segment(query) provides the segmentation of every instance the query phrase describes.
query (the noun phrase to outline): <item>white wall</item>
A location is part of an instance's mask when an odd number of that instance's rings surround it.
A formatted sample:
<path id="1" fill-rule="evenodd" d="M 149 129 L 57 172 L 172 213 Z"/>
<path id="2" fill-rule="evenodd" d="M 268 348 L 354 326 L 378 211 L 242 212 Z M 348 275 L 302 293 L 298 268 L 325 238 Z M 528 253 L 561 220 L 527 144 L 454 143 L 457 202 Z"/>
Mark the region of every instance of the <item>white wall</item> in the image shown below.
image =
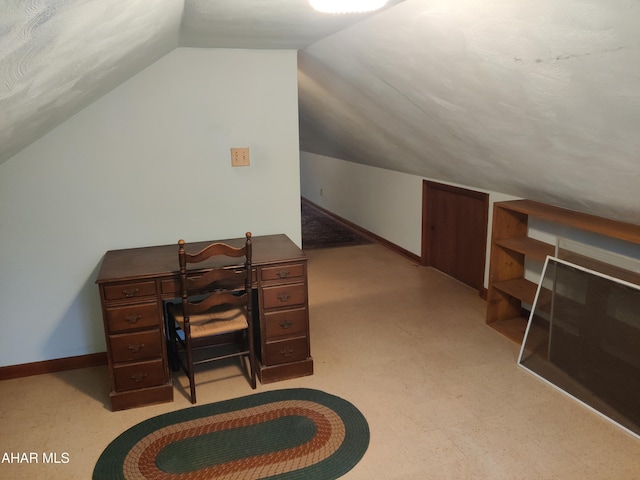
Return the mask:
<path id="1" fill-rule="evenodd" d="M 485 190 L 471 186 L 451 183 L 364 165 L 330 157 L 300 151 L 301 175 L 301 195 L 316 204 L 389 241 L 417 255 L 421 256 L 422 180 L 428 180 L 489 194 L 489 211 L 484 286 L 488 288 L 491 230 L 493 215 L 493 203 L 518 199 L 509 195 Z M 531 218 L 529 224 L 529 236 L 554 245 L 559 237 L 563 237 L 634 259 L 640 259 L 640 246 L 541 220 Z M 544 263 L 527 260 L 525 274 L 527 278 L 537 283 Z"/>
<path id="2" fill-rule="evenodd" d="M 423 180 L 437 180 L 360 164 L 301 151 L 301 195 L 316 204 L 391 242 L 418 256 L 421 254 L 422 216 L 422 196 Z M 516 197 L 463 185 L 446 182 L 440 182 L 489 194 L 489 223 L 487 243 L 487 260 L 485 268 L 485 287 L 487 286 L 493 203 L 497 201 L 514 200 Z"/>
<path id="3" fill-rule="evenodd" d="M 305 152 L 301 152 L 301 195 L 312 202 L 369 231 L 419 256 L 421 249 L 421 229 L 422 179 L 414 175 L 378 168 Z"/>
<path id="4" fill-rule="evenodd" d="M 167 55 L 1 165 L 0 178 L 0 319 L 3 329 L 0 342 L 0 367 L 104 351 L 105 347 L 97 285 L 93 283 L 105 250 L 172 243 L 181 238 L 191 241 L 237 237 L 249 230 L 256 234 L 284 233 L 301 245 L 296 57 L 296 51 L 179 49 Z M 252 167 L 231 168 L 229 147 L 250 147 Z M 231 207 L 224 213 L 217 209 Z"/>

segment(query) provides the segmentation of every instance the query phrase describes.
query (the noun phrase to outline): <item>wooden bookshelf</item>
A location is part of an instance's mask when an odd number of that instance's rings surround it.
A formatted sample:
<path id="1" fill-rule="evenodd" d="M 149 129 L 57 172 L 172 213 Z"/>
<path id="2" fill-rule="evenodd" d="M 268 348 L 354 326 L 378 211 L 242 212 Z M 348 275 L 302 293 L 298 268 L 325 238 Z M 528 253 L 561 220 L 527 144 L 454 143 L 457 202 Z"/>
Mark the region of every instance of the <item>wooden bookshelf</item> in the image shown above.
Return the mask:
<path id="1" fill-rule="evenodd" d="M 531 217 L 582 230 L 633 243 L 640 244 L 640 226 L 608 219 L 565 209 L 528 200 L 517 200 L 494 203 L 486 320 L 487 324 L 518 343 L 522 341 L 528 320 L 523 313 L 523 305 L 533 305 L 538 284 L 524 278 L 525 258 L 543 261 L 554 254 L 556 246 L 528 237 L 528 222 Z"/>

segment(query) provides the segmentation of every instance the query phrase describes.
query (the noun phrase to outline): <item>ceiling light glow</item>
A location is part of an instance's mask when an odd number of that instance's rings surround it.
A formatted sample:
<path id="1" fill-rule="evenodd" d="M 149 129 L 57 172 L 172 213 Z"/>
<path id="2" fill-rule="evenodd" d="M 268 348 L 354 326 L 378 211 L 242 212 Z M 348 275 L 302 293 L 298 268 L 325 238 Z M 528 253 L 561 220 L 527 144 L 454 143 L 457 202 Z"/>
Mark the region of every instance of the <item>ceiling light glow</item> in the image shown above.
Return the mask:
<path id="1" fill-rule="evenodd" d="M 387 0 L 310 0 L 309 3 L 315 10 L 325 13 L 355 13 L 368 12 L 382 8 L 387 2 Z"/>

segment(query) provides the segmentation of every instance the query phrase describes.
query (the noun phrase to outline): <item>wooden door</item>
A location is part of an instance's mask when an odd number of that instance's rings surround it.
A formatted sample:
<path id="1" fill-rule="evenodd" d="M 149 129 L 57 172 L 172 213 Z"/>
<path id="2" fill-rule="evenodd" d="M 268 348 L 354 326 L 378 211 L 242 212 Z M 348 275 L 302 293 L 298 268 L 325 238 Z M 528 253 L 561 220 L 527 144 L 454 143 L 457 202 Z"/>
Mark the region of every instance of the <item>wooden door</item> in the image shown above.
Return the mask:
<path id="1" fill-rule="evenodd" d="M 482 295 L 484 291 L 484 275 L 486 255 L 486 244 L 489 198 L 487 194 L 428 181 L 423 181 L 423 188 L 422 265 L 431 266 L 477 289 Z"/>

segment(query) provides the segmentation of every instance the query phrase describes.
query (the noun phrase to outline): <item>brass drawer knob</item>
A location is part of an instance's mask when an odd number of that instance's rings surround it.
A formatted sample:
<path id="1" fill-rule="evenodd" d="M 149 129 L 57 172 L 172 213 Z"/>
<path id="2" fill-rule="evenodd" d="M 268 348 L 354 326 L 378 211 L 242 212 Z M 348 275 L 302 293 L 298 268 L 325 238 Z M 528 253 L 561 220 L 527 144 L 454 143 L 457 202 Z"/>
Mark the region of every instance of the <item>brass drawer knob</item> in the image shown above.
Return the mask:
<path id="1" fill-rule="evenodd" d="M 277 271 L 277 276 L 282 279 L 282 278 L 286 278 L 288 277 L 290 273 L 288 270 L 284 269 Z"/>
<path id="2" fill-rule="evenodd" d="M 145 372 L 141 372 L 131 376 L 132 380 L 133 380 L 138 383 L 143 382 L 146 378 L 149 375 Z"/>
<path id="3" fill-rule="evenodd" d="M 286 329 L 290 328 L 293 324 L 293 322 L 289 320 L 284 320 L 278 325 L 280 325 L 282 329 Z"/>
<path id="4" fill-rule="evenodd" d="M 281 293 L 279 294 L 278 295 L 278 299 L 283 303 L 288 301 L 291 297 L 288 293 Z"/>
<path id="5" fill-rule="evenodd" d="M 126 322 L 132 325 L 137 323 L 142 317 L 140 314 L 132 314 L 134 315 L 129 315 L 124 318 Z"/>
<path id="6" fill-rule="evenodd" d="M 145 345 L 146 344 L 140 343 L 138 344 L 129 344 L 128 349 L 133 353 L 139 353 Z"/>
<path id="7" fill-rule="evenodd" d="M 137 288 L 134 288 L 130 289 L 126 289 L 122 290 L 122 294 L 127 298 L 130 298 L 136 295 L 139 291 L 139 289 Z"/>

